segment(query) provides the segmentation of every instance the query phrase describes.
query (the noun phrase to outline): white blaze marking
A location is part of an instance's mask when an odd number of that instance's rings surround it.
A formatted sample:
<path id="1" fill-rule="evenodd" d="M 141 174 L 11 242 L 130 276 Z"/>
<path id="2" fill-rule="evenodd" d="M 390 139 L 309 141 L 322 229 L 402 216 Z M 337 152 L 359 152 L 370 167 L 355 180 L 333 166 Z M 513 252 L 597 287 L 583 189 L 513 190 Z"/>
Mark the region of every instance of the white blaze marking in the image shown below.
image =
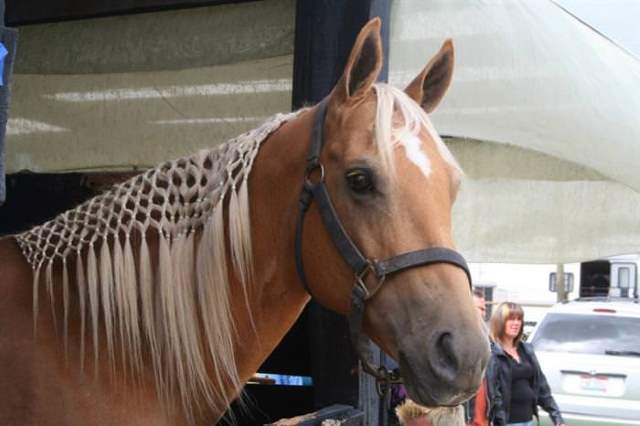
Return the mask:
<path id="1" fill-rule="evenodd" d="M 416 135 L 410 134 L 399 143 L 404 147 L 407 158 L 421 170 L 425 177 L 429 177 L 431 173 L 431 164 L 429 159 L 425 152 L 422 149 L 422 142 Z"/>

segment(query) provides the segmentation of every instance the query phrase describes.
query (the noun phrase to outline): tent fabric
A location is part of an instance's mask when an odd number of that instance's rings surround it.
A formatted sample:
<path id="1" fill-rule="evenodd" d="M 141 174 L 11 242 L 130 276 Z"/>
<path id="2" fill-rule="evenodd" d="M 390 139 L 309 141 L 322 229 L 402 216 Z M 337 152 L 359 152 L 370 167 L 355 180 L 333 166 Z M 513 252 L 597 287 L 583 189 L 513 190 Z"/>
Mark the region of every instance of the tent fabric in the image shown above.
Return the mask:
<path id="1" fill-rule="evenodd" d="M 289 110 L 291 105 L 295 4 L 294 0 L 266 0 L 259 2 L 244 2 L 225 5 L 26 26 L 21 29 L 21 49 L 15 69 L 11 115 L 7 126 L 6 173 L 22 172 L 51 173 L 139 170 L 216 145 L 255 127 L 275 113 Z"/>
<path id="2" fill-rule="evenodd" d="M 7 173 L 17 173 L 26 170 L 41 173 L 54 173 L 108 171 L 133 171 L 152 167 L 161 162 L 188 155 L 200 149 L 214 146 L 256 127 L 271 115 L 290 109 L 292 56 L 284 56 L 232 64 L 173 71 L 119 73 L 113 74 L 31 75 L 15 74 L 11 115 L 7 128 Z"/>
<path id="3" fill-rule="evenodd" d="M 456 68 L 451 89 L 432 118 L 436 128 L 444 137 L 468 175 L 453 212 L 456 245 L 474 262 L 571 262 L 640 251 L 640 168 L 636 165 L 640 156 L 640 64 L 631 55 L 550 1 L 468 0 L 398 0 L 391 3 L 389 80 L 393 85 L 406 85 L 449 36 L 455 42 Z M 21 64 L 16 64 L 11 111 L 7 132 L 6 171 L 62 172 L 108 170 L 136 170 L 209 146 L 253 127 L 271 113 L 287 110 L 291 104 L 291 91 L 294 1 L 270 0 L 230 5 L 225 9 L 226 29 L 252 33 L 240 39 L 257 41 L 248 57 L 231 35 L 225 43 L 211 47 L 206 20 L 194 20 L 192 10 L 134 15 L 125 19 L 105 18 L 69 23 L 34 25 L 22 29 Z M 99 41 L 105 29 L 125 34 L 142 27 L 146 36 L 135 40 L 120 36 L 117 55 L 104 55 L 82 45 L 83 40 Z M 56 35 L 71 29 L 80 36 L 63 38 L 68 46 L 50 45 L 54 52 L 68 52 L 69 57 L 41 56 L 29 49 L 44 39 L 56 44 Z M 184 43 L 170 43 L 157 48 L 168 21 L 176 25 Z M 245 9 L 264 17 L 250 27 L 239 25 Z M 138 59 L 132 64 L 123 59 L 130 54 Z M 220 63 L 211 63 L 211 58 L 226 58 Z M 135 52 L 148 52 L 141 58 Z"/>
<path id="4" fill-rule="evenodd" d="M 457 243 L 462 250 L 473 262 L 529 262 L 546 263 L 569 262 L 640 251 L 640 151 L 640 64 L 636 58 L 550 1 L 464 0 L 453 2 L 445 0 L 399 0 L 392 7 L 390 81 L 399 85 L 407 84 L 446 38 L 452 38 L 456 49 L 456 68 L 450 92 L 433 116 L 434 125 L 441 134 L 455 137 L 457 154 L 464 168 L 470 170 L 454 211 Z M 484 145 L 482 157 L 472 157 L 479 144 Z M 476 141 L 465 146 L 464 140 Z"/>

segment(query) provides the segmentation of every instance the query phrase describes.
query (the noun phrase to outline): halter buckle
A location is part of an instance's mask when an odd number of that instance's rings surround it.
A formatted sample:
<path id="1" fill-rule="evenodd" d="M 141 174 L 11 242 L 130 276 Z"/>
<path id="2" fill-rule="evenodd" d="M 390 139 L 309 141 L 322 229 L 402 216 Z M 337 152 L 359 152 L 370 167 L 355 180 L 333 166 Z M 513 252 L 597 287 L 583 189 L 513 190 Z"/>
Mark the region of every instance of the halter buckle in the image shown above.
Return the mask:
<path id="1" fill-rule="evenodd" d="M 378 394 L 381 398 L 385 398 L 391 390 L 391 386 L 395 384 L 403 384 L 403 381 L 401 377 L 398 369 L 390 370 L 383 366 L 380 366 L 374 376 L 376 379 L 376 389 Z"/>
<path id="2" fill-rule="evenodd" d="M 385 281 L 387 275 L 378 275 L 375 266 L 374 261 L 367 259 L 367 263 L 365 267 L 359 273 L 355 273 L 355 281 L 354 285 L 360 288 L 363 294 L 365 301 L 371 297 L 375 294 Z M 373 272 L 376 276 L 377 282 L 373 290 L 369 290 L 364 281 L 369 272 Z"/>

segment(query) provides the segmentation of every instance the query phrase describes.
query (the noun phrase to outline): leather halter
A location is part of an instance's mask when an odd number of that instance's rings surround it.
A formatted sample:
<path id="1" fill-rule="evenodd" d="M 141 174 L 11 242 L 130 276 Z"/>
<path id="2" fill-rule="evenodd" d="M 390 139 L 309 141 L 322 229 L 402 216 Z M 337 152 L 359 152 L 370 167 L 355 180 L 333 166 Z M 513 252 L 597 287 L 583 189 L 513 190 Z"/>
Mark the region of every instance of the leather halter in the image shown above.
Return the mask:
<path id="1" fill-rule="evenodd" d="M 460 268 L 466 273 L 471 287 L 471 276 L 465 259 L 457 252 L 451 249 L 442 247 L 432 247 L 405 253 L 382 260 L 377 260 L 365 257 L 346 232 L 331 201 L 325 182 L 324 169 L 320 161 L 320 154 L 323 144 L 323 130 L 328 103 L 328 97 L 318 104 L 315 114 L 310 146 L 305 173 L 304 182 L 299 201 L 300 205 L 295 238 L 296 266 L 299 277 L 306 291 L 313 297 L 305 275 L 302 256 L 302 240 L 304 217 L 311 203 L 315 199 L 324 224 L 338 251 L 353 271 L 355 279 L 351 297 L 351 310 L 348 316 L 351 340 L 362 363 L 364 371 L 374 376 L 379 380 L 389 383 L 392 373 L 384 369 L 376 370 L 364 355 L 367 351 L 367 339 L 362 330 L 365 302 L 381 288 L 387 276 L 410 268 L 438 263 L 448 263 Z M 376 277 L 376 285 L 372 288 L 367 287 L 365 280 L 370 273 Z M 321 175 L 315 180 L 311 179 L 313 173 Z"/>

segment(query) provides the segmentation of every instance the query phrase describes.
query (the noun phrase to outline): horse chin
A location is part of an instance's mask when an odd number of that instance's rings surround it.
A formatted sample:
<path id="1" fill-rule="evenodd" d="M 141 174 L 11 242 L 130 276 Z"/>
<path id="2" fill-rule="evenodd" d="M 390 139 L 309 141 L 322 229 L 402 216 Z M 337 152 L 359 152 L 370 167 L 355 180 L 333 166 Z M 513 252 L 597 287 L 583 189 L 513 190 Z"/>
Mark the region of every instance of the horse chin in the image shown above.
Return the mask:
<path id="1" fill-rule="evenodd" d="M 405 388 L 410 399 L 419 404 L 426 407 L 450 407 L 458 405 L 471 397 L 478 389 L 457 389 L 453 386 L 441 383 L 432 375 L 429 372 L 429 367 L 419 370 L 411 367 L 406 357 L 400 354 L 399 361 L 400 372 L 402 377 Z"/>

